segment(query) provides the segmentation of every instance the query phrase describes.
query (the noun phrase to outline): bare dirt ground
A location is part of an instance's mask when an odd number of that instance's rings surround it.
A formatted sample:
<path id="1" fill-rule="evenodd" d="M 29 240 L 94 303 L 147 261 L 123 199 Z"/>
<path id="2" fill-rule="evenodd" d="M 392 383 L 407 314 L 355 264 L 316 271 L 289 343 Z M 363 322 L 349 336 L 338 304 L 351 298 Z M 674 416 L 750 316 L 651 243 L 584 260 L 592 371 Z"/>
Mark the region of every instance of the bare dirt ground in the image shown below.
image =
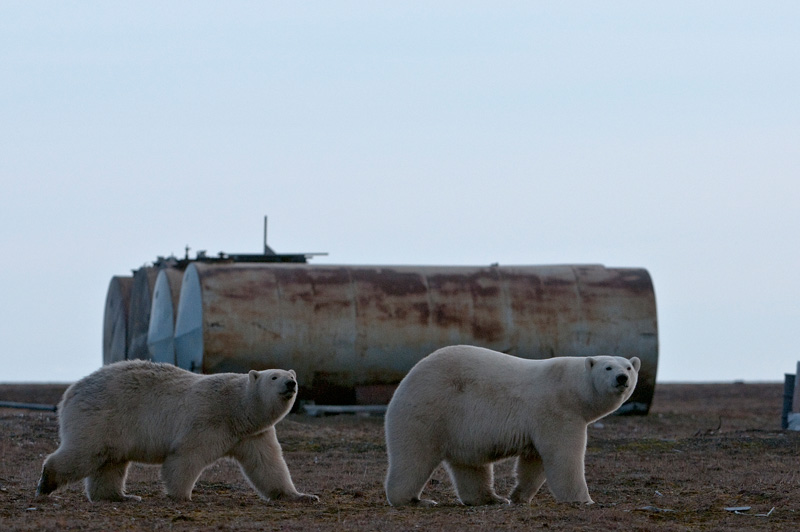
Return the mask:
<path id="1" fill-rule="evenodd" d="M 440 502 L 438 508 L 391 508 L 385 501 L 382 485 L 386 462 L 381 418 L 346 415 L 315 418 L 293 413 L 276 427 L 297 488 L 320 496 L 321 502 L 311 505 L 262 501 L 246 483 L 233 462 L 221 461 L 204 471 L 189 503 L 176 503 L 164 496 L 155 466 L 132 465 L 126 491 L 144 498 L 138 503 L 90 503 L 79 484 L 60 490 L 45 500 L 35 500 L 34 491 L 44 457 L 58 447 L 57 418 L 53 412 L 0 408 L 0 530 L 341 530 L 364 531 L 416 530 L 714 530 L 798 530 L 800 524 L 800 433 L 780 430 L 783 384 L 658 384 L 650 416 L 610 417 L 590 428 L 585 473 L 595 505 L 558 504 L 544 488 L 529 505 L 466 507 L 459 504 L 445 471 L 437 469 L 424 494 Z M 53 403 L 58 401 L 64 386 L 30 385 L 0 385 L 0 401 Z M 496 490 L 506 495 L 514 484 L 510 462 L 496 467 Z M 725 508 L 750 507 L 737 513 Z"/>

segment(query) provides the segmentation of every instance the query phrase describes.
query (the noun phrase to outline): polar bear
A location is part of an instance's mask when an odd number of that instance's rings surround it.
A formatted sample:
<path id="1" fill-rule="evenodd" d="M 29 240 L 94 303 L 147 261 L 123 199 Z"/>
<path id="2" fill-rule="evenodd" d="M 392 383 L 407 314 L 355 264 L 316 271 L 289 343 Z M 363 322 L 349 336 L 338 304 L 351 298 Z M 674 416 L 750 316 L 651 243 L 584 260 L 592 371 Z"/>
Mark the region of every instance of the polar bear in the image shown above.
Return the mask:
<path id="1" fill-rule="evenodd" d="M 203 470 L 221 457 L 230 457 L 238 462 L 243 473 L 258 493 L 266 499 L 314 501 L 319 497 L 298 492 L 291 479 L 274 427 L 291 409 L 297 393 L 295 372 L 276 369 L 238 374 L 198 375 L 172 365 L 132 359 L 107 365 L 70 386 L 66 391 L 58 407 L 61 445 L 45 459 L 36 494 L 44 497 L 61 486 L 85 478 L 86 494 L 91 501 L 106 500 L 110 501 L 141 500 L 124 492 L 127 469 L 131 461 L 162 465 L 161 474 L 168 496 L 178 500 L 189 500 L 195 483 Z"/>
<path id="2" fill-rule="evenodd" d="M 418 362 L 400 383 L 389 404 L 385 418 L 385 433 L 388 457 L 388 471 L 385 483 L 386 499 L 394 506 L 411 504 L 433 506 L 435 501 L 420 499 L 421 492 L 436 467 L 443 461 L 448 470 L 460 501 L 467 506 L 510 502 L 496 494 L 493 488 L 493 462 L 516 456 L 516 485 L 510 495 L 511 503 L 529 503 L 545 481 L 558 501 L 592 503 L 585 480 L 584 463 L 588 424 L 614 411 L 631 396 L 637 382 L 641 359 L 612 356 L 576 357 L 558 357 L 545 360 L 529 360 L 478 347 L 461 345 L 442 348 Z"/>

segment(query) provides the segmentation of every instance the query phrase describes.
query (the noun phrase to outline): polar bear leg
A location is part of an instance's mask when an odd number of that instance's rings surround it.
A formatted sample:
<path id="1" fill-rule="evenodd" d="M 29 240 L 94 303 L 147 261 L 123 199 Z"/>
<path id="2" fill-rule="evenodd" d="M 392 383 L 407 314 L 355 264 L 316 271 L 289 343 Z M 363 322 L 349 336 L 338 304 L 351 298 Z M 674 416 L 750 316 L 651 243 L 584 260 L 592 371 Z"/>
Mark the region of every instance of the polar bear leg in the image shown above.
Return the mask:
<path id="1" fill-rule="evenodd" d="M 586 433 L 584 428 L 582 431 L 563 434 L 553 438 L 553 443 L 546 449 L 540 450 L 546 475 L 547 483 L 550 490 L 559 502 L 580 502 L 588 504 L 592 504 L 585 478 L 584 461 L 586 446 Z"/>
<path id="2" fill-rule="evenodd" d="M 61 486 L 78 481 L 88 476 L 92 471 L 97 469 L 102 463 L 98 460 L 92 460 L 92 454 L 76 449 L 63 446 L 47 457 L 43 465 L 42 472 L 37 488 L 36 495 L 38 497 L 47 495 Z"/>
<path id="3" fill-rule="evenodd" d="M 529 503 L 545 481 L 546 477 L 541 457 L 537 454 L 533 455 L 520 456 L 517 461 L 516 470 L 516 485 L 513 490 L 510 497 L 512 502 L 525 504 Z"/>
<path id="4" fill-rule="evenodd" d="M 107 462 L 94 472 L 87 477 L 85 482 L 86 494 L 91 501 L 98 501 L 102 500 L 120 502 L 130 500 L 141 500 L 140 497 L 126 495 L 124 492 L 125 481 L 129 464 L 128 462 Z"/>
<path id="5" fill-rule="evenodd" d="M 277 438 L 275 429 L 272 427 L 262 433 L 242 440 L 228 454 L 238 462 L 243 473 L 250 483 L 262 497 L 268 500 L 278 499 L 285 500 L 314 502 L 320 500 L 317 496 L 298 492 L 293 484 L 290 473 L 283 457 L 281 448 Z"/>
<path id="6" fill-rule="evenodd" d="M 204 460 L 202 456 L 195 453 L 185 452 L 170 455 L 165 459 L 161 469 L 161 475 L 168 496 L 177 500 L 190 500 L 192 491 L 201 473 L 213 460 Z"/>
<path id="7" fill-rule="evenodd" d="M 493 489 L 493 464 L 487 464 L 476 466 L 456 465 L 448 462 L 447 467 L 449 471 L 458 496 L 463 504 L 473 506 L 504 503 L 509 504 L 508 500 L 497 495 Z"/>
<path id="8" fill-rule="evenodd" d="M 396 452 L 390 453 L 389 466 L 385 483 L 385 490 L 388 502 L 393 506 L 414 505 L 429 507 L 437 505 L 435 501 L 427 499 L 420 499 L 421 493 L 436 468 L 441 462 L 441 458 L 430 456 L 418 456 L 419 453 L 409 456 L 401 456 Z"/>

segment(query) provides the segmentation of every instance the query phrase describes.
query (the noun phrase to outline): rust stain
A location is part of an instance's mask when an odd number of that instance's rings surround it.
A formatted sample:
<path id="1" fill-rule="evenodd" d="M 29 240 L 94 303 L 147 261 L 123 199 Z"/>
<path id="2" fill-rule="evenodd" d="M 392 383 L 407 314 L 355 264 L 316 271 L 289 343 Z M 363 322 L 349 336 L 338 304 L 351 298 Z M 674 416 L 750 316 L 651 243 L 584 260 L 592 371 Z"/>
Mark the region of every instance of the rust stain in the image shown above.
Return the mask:
<path id="1" fill-rule="evenodd" d="M 427 290 L 422 277 L 419 273 L 402 272 L 392 269 L 382 268 L 377 271 L 372 270 L 356 269 L 352 270 L 352 277 L 354 281 L 359 281 L 369 283 L 386 296 L 397 297 L 402 297 L 425 294 Z"/>
<path id="2" fill-rule="evenodd" d="M 398 385 L 384 384 L 377 384 L 375 385 L 360 385 L 355 387 L 356 405 L 383 405 L 388 404 Z"/>
<path id="3" fill-rule="evenodd" d="M 499 321 L 491 321 L 493 322 L 483 324 L 479 323 L 473 323 L 471 329 L 473 335 L 476 339 L 491 343 L 502 339 L 505 329 Z"/>

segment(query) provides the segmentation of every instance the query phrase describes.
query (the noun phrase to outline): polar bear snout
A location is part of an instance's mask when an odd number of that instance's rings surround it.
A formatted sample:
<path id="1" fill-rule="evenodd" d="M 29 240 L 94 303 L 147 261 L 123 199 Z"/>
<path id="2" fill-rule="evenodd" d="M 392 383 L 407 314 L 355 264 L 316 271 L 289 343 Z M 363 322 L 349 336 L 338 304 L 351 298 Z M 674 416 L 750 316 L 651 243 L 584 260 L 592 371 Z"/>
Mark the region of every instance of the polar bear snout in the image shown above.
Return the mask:
<path id="1" fill-rule="evenodd" d="M 291 399 L 295 394 L 297 390 L 297 385 L 296 381 L 292 380 L 287 380 L 284 384 L 284 390 L 280 393 L 283 397 L 287 399 Z"/>
<path id="2" fill-rule="evenodd" d="M 627 374 L 618 374 L 616 378 L 617 385 L 623 387 L 627 387 L 628 385 L 629 378 Z"/>

